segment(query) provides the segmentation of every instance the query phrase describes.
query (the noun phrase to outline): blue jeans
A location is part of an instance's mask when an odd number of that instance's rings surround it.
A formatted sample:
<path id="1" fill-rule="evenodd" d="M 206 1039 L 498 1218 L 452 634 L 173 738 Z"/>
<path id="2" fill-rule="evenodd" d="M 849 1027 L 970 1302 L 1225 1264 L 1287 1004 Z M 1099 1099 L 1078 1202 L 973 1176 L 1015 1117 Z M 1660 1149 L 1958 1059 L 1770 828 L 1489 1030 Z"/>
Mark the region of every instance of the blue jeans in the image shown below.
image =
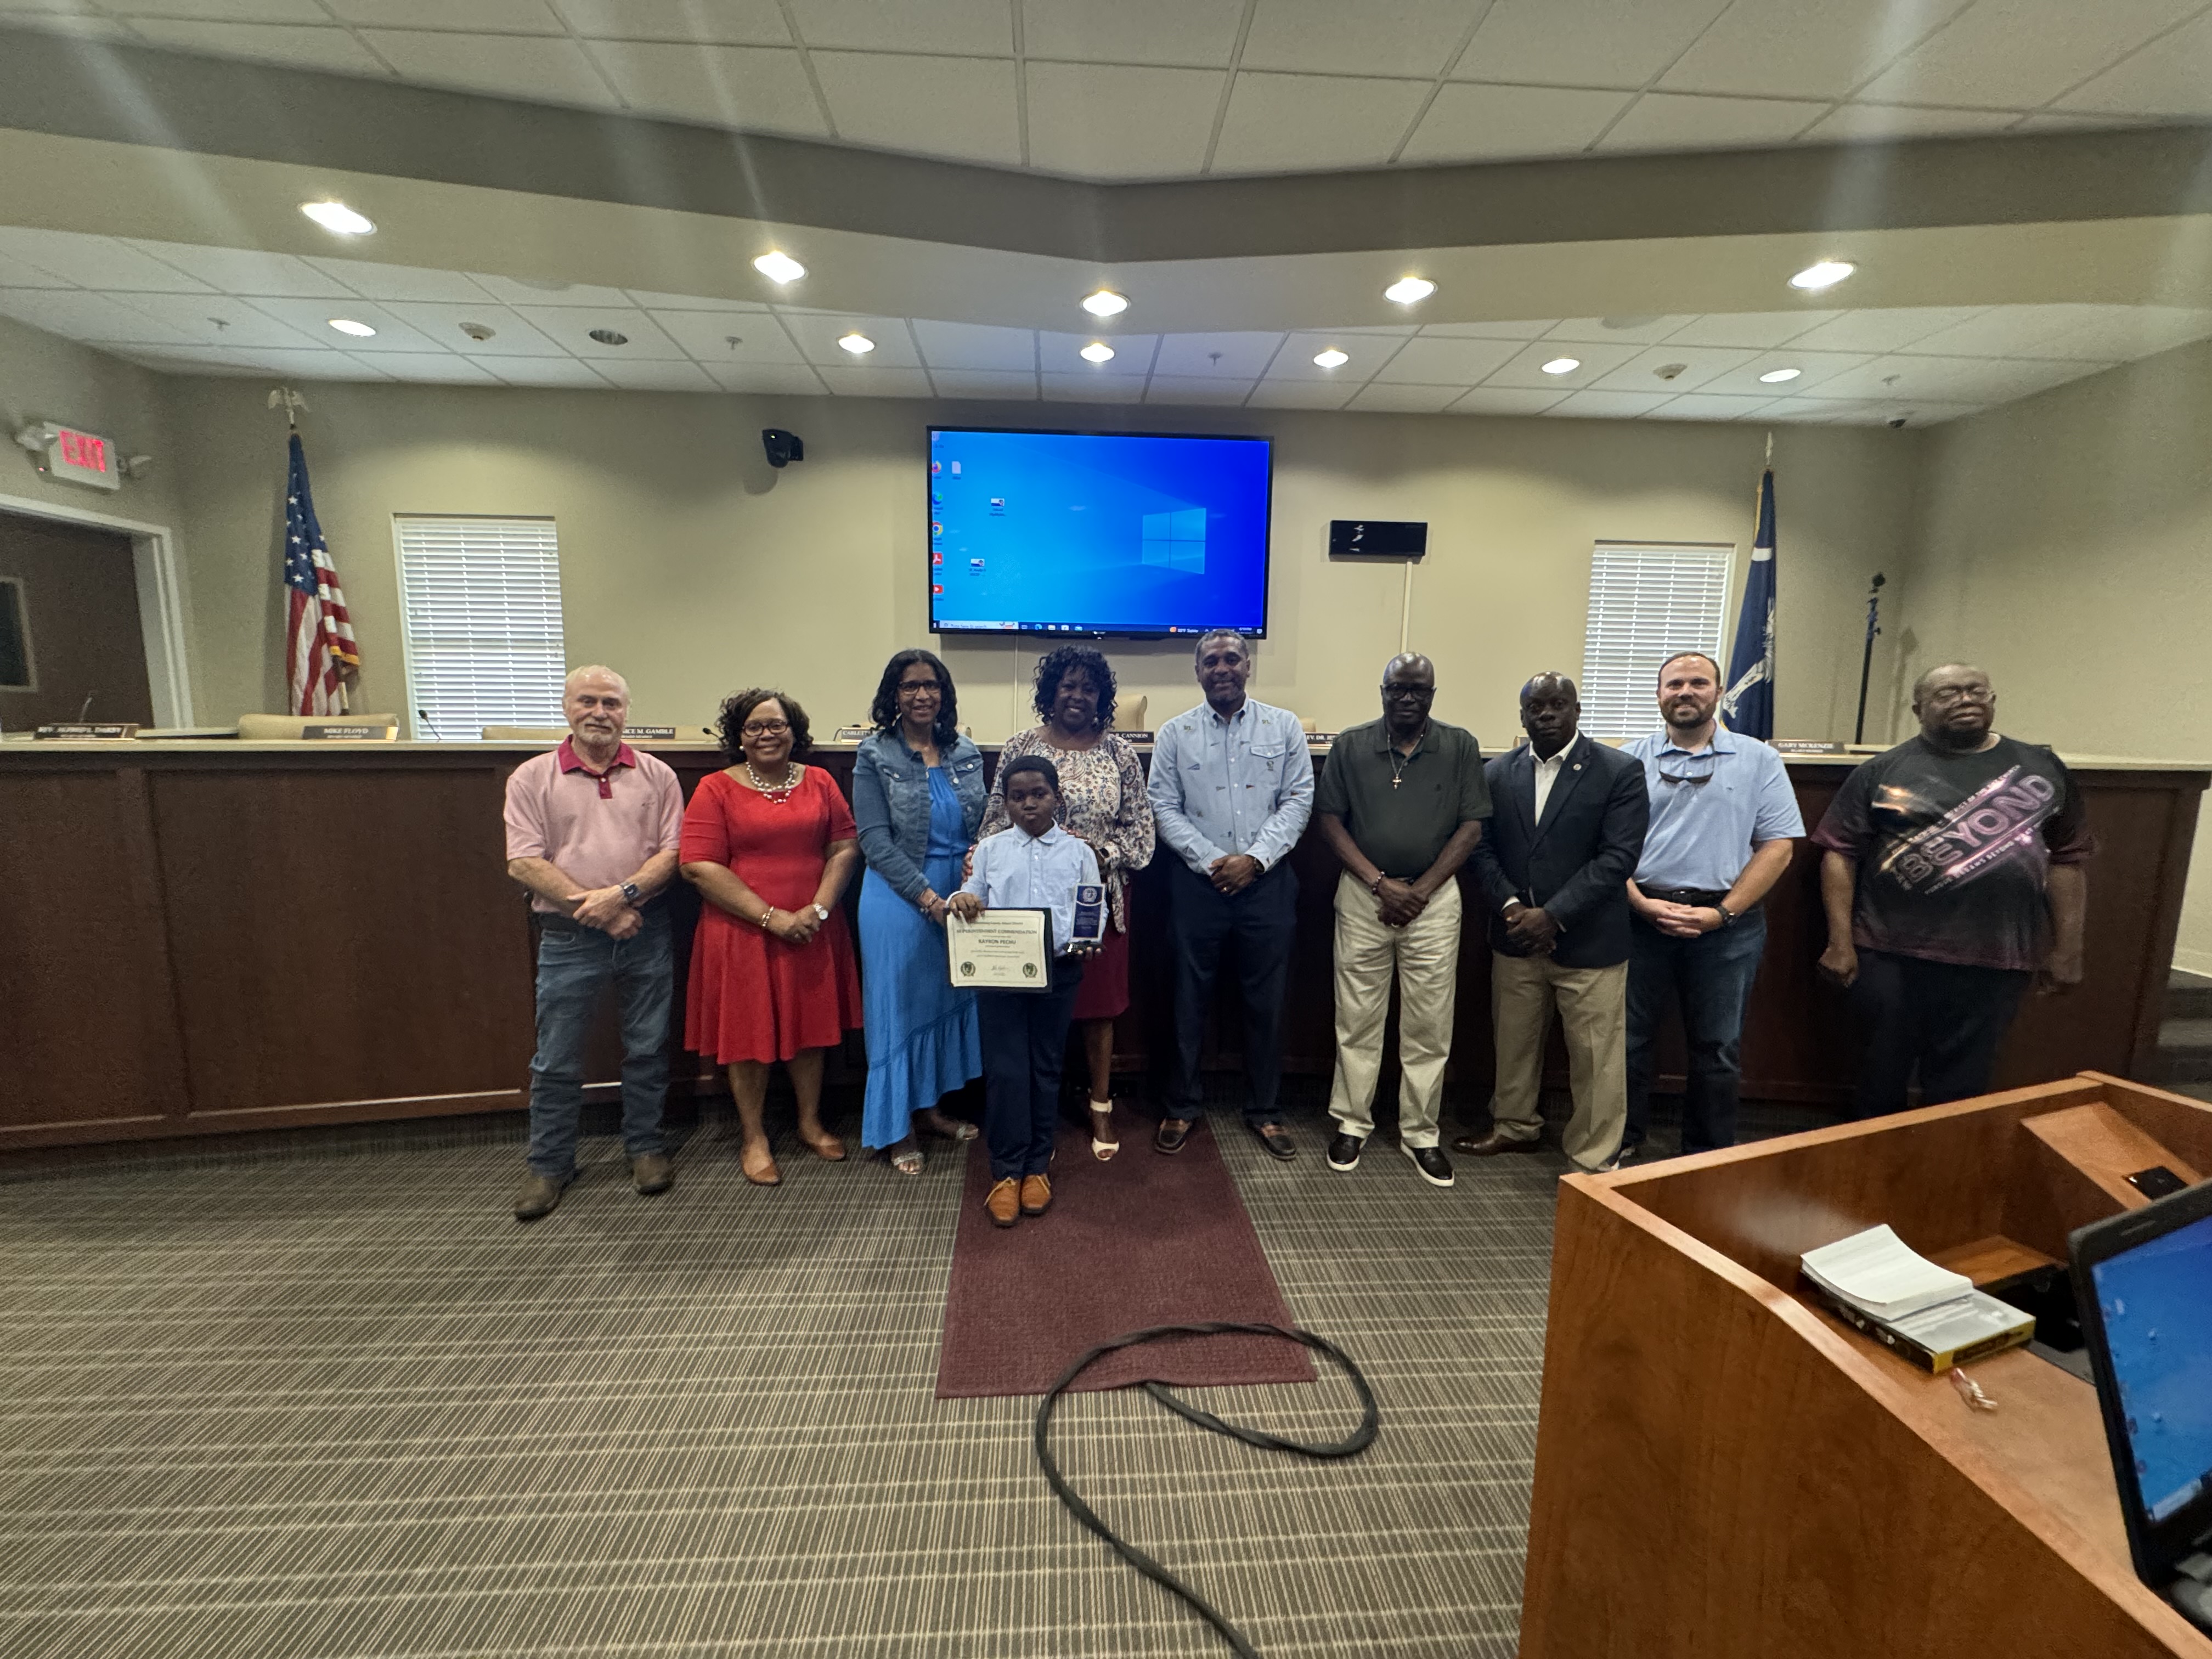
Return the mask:
<path id="1" fill-rule="evenodd" d="M 539 940 L 537 986 L 537 1050 L 532 1063 L 530 1168 L 537 1173 L 561 1181 L 573 1175 L 584 1091 L 585 1048 L 602 995 L 611 981 L 617 993 L 624 1057 L 622 1068 L 623 1133 L 626 1150 L 633 1158 L 665 1150 L 660 1127 L 669 1073 L 665 1046 L 673 994 L 672 928 L 665 905 L 646 909 L 643 929 L 632 938 L 620 941 L 595 928 L 544 929 Z"/>
<path id="2" fill-rule="evenodd" d="M 1665 935 L 1639 918 L 1632 921 L 1626 1004 L 1627 1109 L 1624 1146 L 1641 1146 L 1648 1132 L 1656 1035 L 1670 1002 L 1680 1007 L 1687 1052 L 1681 1151 L 1693 1153 L 1735 1145 L 1740 1085 L 1741 1037 L 1745 1009 L 1763 951 L 1765 932 L 1763 908 L 1753 907 L 1734 926 L 1688 939 Z"/>

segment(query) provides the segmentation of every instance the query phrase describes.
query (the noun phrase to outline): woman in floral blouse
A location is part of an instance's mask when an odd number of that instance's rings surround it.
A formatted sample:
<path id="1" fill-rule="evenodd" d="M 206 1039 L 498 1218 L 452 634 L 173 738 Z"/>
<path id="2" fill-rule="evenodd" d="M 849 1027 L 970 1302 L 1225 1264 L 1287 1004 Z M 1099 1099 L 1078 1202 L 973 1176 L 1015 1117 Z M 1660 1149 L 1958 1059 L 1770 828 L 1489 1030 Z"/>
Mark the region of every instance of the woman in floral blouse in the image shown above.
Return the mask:
<path id="1" fill-rule="evenodd" d="M 1103 1162 L 1119 1150 L 1110 1091 L 1114 1021 L 1128 1006 L 1130 876 L 1150 862 L 1154 850 L 1154 825 L 1141 765 L 1131 744 L 1109 731 L 1117 690 L 1114 672 L 1103 654 L 1092 647 L 1068 644 L 1044 656 L 1036 665 L 1034 704 L 1043 723 L 1009 739 L 1002 749 L 998 775 L 1018 755 L 1040 755 L 1053 762 L 1061 779 L 1062 827 L 1091 845 L 1108 889 L 1111 913 L 1103 951 L 1090 960 L 1073 1015 L 1083 1035 L 1090 1075 L 1092 1151 Z M 1011 823 L 1000 791 L 994 789 L 977 838 L 1004 830 Z"/>

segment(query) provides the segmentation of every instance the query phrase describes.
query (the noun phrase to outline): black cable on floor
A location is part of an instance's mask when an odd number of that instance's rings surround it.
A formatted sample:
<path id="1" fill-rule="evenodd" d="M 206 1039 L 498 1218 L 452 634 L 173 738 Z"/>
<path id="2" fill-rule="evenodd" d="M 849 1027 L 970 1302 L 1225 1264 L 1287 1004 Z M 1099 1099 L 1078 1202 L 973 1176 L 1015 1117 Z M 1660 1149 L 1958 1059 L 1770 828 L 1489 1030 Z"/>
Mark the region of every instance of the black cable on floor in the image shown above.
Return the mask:
<path id="1" fill-rule="evenodd" d="M 1220 1612 L 1158 1562 L 1116 1534 L 1069 1484 L 1052 1456 L 1048 1445 L 1049 1425 L 1057 1403 L 1085 1370 L 1106 1355 L 1151 1341 L 1177 1336 L 1253 1334 L 1291 1340 L 1324 1354 L 1346 1373 L 1363 1403 L 1362 1421 L 1351 1435 L 1340 1441 L 1313 1445 L 1230 1423 L 1179 1398 L 1164 1383 L 1150 1380 L 1140 1386 L 1159 1404 L 1199 1426 L 1261 1449 L 1284 1451 L 1316 1458 L 1343 1458 L 1355 1455 L 1374 1443 L 1379 1429 L 1379 1410 L 1372 1392 L 1356 1364 L 1332 1343 L 1309 1331 L 1264 1323 L 1202 1322 L 1152 1328 L 1119 1336 L 1089 1351 L 1071 1365 L 1044 1397 L 1035 1419 L 1034 1441 L 1036 1455 L 1054 1493 L 1079 1521 L 1141 1573 L 1184 1601 L 1225 1639 L 1239 1659 L 1261 1659 L 1256 1649 Z"/>

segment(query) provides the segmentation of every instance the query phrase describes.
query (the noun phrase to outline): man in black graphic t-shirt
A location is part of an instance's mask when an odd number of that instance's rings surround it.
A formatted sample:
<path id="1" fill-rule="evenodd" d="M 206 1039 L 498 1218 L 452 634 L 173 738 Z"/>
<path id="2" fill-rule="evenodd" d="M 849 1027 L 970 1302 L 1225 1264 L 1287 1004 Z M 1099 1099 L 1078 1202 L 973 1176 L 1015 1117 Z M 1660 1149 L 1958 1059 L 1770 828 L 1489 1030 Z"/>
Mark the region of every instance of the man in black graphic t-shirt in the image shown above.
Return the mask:
<path id="1" fill-rule="evenodd" d="M 2066 768 L 2050 750 L 2000 735 L 1992 729 L 1996 698 L 1982 669 L 1949 664 L 1924 673 L 1913 690 L 1921 735 L 1862 763 L 1845 781 L 1812 840 L 1825 848 L 1820 878 L 1830 941 L 1819 965 L 1829 977 L 1851 989 L 1866 1027 L 1867 1049 L 1854 1106 L 1861 1118 L 1902 1109 L 1916 1062 L 1923 1105 L 1965 1098 L 1986 1091 L 1996 1052 L 2031 981 L 2057 992 L 2080 983 L 2086 896 L 2084 863 L 2094 848 Z"/>

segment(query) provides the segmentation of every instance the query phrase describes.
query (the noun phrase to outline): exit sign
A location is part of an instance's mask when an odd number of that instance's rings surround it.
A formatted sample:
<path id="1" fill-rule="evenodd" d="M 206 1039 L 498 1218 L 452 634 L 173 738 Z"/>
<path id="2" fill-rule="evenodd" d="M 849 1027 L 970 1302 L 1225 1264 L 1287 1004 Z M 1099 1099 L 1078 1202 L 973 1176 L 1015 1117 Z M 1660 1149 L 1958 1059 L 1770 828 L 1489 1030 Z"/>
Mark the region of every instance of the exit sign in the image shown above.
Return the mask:
<path id="1" fill-rule="evenodd" d="M 65 427 L 55 427 L 53 441 L 46 448 L 46 469 L 51 476 L 112 491 L 120 489 L 122 479 L 115 443 L 110 439 Z"/>

